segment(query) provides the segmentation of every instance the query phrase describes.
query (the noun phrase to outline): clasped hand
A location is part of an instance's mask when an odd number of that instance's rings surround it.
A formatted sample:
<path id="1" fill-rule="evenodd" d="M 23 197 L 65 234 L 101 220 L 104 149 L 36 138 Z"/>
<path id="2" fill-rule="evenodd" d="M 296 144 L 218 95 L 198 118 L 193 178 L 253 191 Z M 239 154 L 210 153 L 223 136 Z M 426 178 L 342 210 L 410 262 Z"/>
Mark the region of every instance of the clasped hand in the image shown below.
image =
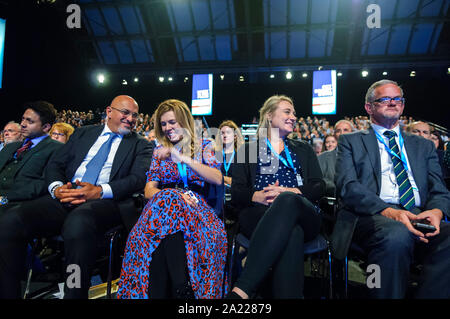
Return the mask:
<path id="1" fill-rule="evenodd" d="M 72 188 L 72 183 L 70 182 L 59 187 L 55 191 L 55 197 L 62 203 L 74 205 L 78 205 L 83 203 L 89 200 L 96 199 L 100 199 L 101 195 L 102 187 L 98 186 L 85 182 L 81 182 L 77 179 L 75 183 L 79 188 Z"/>
<path id="2" fill-rule="evenodd" d="M 189 162 L 190 158 L 181 154 L 176 148 L 172 147 L 163 147 L 155 151 L 157 156 L 162 160 L 166 160 L 170 157 L 173 161 L 177 163 L 179 162 L 184 163 Z"/>
<path id="3" fill-rule="evenodd" d="M 419 240 L 425 243 L 429 243 L 428 238 L 438 235 L 440 231 L 440 222 L 443 216 L 443 214 L 440 210 L 436 209 L 427 210 L 420 213 L 421 214 L 416 215 L 406 210 L 396 209 L 389 207 L 382 211 L 381 214 L 386 217 L 400 222 L 404 224 L 410 232 L 417 236 Z M 419 221 L 422 220 L 426 220 L 428 223 L 436 228 L 436 231 L 432 233 L 428 233 L 424 234 L 415 228 L 414 227 L 411 222 L 414 221 Z"/>
<path id="4" fill-rule="evenodd" d="M 252 201 L 260 203 L 264 205 L 269 205 L 275 200 L 278 195 L 284 192 L 289 191 L 299 194 L 301 194 L 301 191 L 297 188 L 291 188 L 280 186 L 279 187 L 279 182 L 278 180 L 273 184 L 269 184 L 269 185 L 265 187 L 260 191 L 256 191 L 253 195 Z"/>

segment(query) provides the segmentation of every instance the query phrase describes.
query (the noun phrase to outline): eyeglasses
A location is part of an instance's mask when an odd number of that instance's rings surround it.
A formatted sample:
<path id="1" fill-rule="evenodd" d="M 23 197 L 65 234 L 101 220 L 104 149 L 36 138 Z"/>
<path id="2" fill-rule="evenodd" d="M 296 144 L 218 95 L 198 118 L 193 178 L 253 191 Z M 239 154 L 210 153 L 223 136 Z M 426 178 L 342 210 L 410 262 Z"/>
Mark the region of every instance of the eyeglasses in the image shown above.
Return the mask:
<path id="1" fill-rule="evenodd" d="M 53 137 L 64 136 L 66 135 L 63 133 L 52 132 L 52 134 L 51 134 Z"/>
<path id="2" fill-rule="evenodd" d="M 374 102 L 385 105 L 389 104 L 392 100 L 395 104 L 403 104 L 405 100 L 403 97 L 382 97 L 378 99 L 373 101 Z"/>
<path id="3" fill-rule="evenodd" d="M 13 133 L 19 133 L 20 131 L 19 130 L 7 129 L 2 132 L 7 133 L 5 132 Z"/>
<path id="4" fill-rule="evenodd" d="M 137 119 L 139 116 L 140 115 L 136 112 L 133 112 L 135 113 L 128 111 L 130 110 L 122 109 L 123 110 L 119 109 L 118 109 L 114 107 L 110 106 L 113 109 L 120 112 L 124 117 L 128 117 L 131 113 L 131 115 L 133 119 Z"/>

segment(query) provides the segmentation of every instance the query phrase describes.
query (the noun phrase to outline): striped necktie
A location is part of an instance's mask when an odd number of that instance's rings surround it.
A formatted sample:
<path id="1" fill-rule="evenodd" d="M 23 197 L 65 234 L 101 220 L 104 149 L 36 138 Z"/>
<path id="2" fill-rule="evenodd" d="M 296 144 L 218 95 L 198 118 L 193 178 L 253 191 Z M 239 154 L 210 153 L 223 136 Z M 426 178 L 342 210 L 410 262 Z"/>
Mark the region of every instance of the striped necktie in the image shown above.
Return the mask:
<path id="1" fill-rule="evenodd" d="M 28 140 L 27 142 L 23 144 L 23 146 L 16 150 L 15 158 L 21 159 L 22 157 L 21 155 L 25 152 L 30 149 L 33 144 L 31 140 Z"/>
<path id="2" fill-rule="evenodd" d="M 383 133 L 389 140 L 389 147 L 392 151 L 394 153 L 398 155 L 398 157 L 390 154 L 392 162 L 394 166 L 394 170 L 399 188 L 399 200 L 401 205 L 407 210 L 411 210 L 415 205 L 415 200 L 413 190 L 403 163 L 399 158 L 401 158 L 400 150 L 396 142 L 395 138 L 397 134 L 393 131 L 388 130 Z"/>

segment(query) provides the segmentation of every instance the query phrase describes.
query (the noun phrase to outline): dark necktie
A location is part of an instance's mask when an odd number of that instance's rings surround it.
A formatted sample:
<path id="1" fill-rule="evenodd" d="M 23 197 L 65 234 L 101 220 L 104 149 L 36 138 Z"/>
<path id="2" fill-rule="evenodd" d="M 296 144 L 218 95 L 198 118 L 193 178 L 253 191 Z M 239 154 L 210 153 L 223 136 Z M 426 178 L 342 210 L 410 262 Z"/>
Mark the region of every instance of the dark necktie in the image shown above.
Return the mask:
<path id="1" fill-rule="evenodd" d="M 28 140 L 23 146 L 19 148 L 16 152 L 15 158 L 21 159 L 23 153 L 29 149 L 30 149 L 33 144 L 31 140 Z"/>
<path id="2" fill-rule="evenodd" d="M 392 162 L 394 166 L 394 170 L 399 188 L 399 200 L 401 205 L 407 210 L 411 210 L 415 205 L 415 200 L 413 190 L 403 163 L 399 158 L 401 158 L 400 150 L 396 142 L 395 137 L 397 134 L 393 131 L 388 130 L 383 133 L 389 140 L 389 148 L 399 157 L 390 154 Z"/>
<path id="3" fill-rule="evenodd" d="M 116 134 L 111 132 L 109 137 L 107 141 L 101 146 L 97 153 L 90 161 L 86 166 L 86 171 L 82 178 L 82 182 L 87 182 L 91 184 L 96 185 L 97 180 L 105 162 L 109 154 L 111 148 L 112 142 L 116 136 Z"/>

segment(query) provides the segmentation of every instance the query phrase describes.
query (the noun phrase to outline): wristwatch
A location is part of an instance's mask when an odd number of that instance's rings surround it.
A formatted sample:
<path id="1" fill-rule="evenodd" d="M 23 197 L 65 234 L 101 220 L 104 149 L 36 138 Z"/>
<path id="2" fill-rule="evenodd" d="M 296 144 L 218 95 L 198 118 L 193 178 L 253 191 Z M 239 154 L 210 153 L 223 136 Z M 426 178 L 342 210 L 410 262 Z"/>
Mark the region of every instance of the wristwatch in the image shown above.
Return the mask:
<path id="1" fill-rule="evenodd" d="M 8 200 L 6 196 L 0 196 L 0 205 L 4 205 L 8 203 Z"/>

